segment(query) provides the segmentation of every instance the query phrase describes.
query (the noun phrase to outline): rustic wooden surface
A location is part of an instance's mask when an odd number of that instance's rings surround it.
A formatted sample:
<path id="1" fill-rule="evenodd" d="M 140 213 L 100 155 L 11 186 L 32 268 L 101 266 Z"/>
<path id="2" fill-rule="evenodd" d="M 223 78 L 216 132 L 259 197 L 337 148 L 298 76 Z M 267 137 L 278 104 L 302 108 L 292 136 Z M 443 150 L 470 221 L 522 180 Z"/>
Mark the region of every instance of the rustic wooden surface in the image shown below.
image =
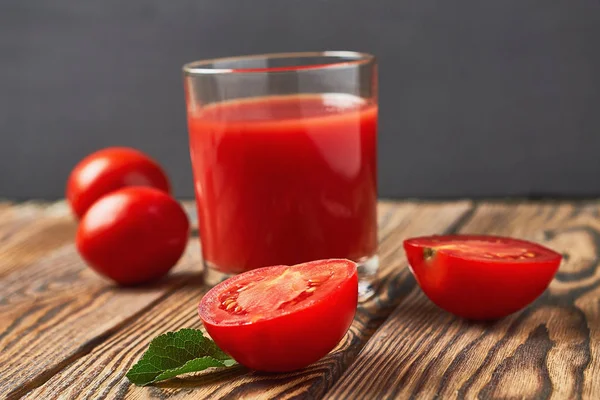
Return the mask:
<path id="1" fill-rule="evenodd" d="M 413 396 L 419 398 L 463 398 L 600 399 L 600 271 L 598 264 L 600 253 L 600 204 L 481 204 L 459 231 L 517 236 L 544 244 L 564 254 L 565 260 L 547 292 L 531 306 L 520 312 L 494 323 L 480 324 L 468 323 L 441 311 L 432 305 L 414 284 L 403 304 L 395 310 L 367 344 L 359 356 L 328 394 L 327 398 L 407 398 Z"/>
<path id="2" fill-rule="evenodd" d="M 202 284 L 200 249 L 197 238 L 191 238 L 185 255 L 169 278 L 148 288 L 120 289 L 97 276 L 82 263 L 73 246 L 75 225 L 64 203 L 0 203 L 0 398 L 54 399 L 59 398 L 196 398 L 337 398 L 341 399 L 416 398 L 513 398 L 600 399 L 600 280 L 600 202 L 475 203 L 466 201 L 445 203 L 382 202 L 379 209 L 381 266 L 375 295 L 360 304 L 355 321 L 345 338 L 327 357 L 304 370 L 286 374 L 261 374 L 239 367 L 206 377 L 190 376 L 143 388 L 132 386 L 123 375 L 141 355 L 154 335 L 184 327 L 201 328 L 195 308 L 206 288 Z M 565 261 L 549 290 L 530 307 L 499 322 L 484 324 L 468 323 L 437 309 L 421 292 L 406 267 L 401 240 L 410 236 L 446 232 L 492 233 L 515 236 L 543 243 L 565 254 Z"/>

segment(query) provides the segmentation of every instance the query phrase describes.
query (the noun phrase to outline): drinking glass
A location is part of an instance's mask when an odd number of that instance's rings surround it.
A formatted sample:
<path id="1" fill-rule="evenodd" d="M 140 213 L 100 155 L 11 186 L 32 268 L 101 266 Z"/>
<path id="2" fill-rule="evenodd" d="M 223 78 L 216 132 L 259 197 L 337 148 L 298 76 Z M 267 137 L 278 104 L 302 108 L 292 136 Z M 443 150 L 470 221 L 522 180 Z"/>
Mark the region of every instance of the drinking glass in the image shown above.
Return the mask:
<path id="1" fill-rule="evenodd" d="M 232 274 L 272 265 L 291 265 L 318 259 L 347 258 L 358 263 L 361 277 L 371 277 L 377 270 L 377 67 L 375 57 L 365 53 L 326 51 L 321 52 L 256 55 L 191 62 L 183 66 L 190 148 L 203 257 L 206 268 L 205 282 L 213 284 Z"/>

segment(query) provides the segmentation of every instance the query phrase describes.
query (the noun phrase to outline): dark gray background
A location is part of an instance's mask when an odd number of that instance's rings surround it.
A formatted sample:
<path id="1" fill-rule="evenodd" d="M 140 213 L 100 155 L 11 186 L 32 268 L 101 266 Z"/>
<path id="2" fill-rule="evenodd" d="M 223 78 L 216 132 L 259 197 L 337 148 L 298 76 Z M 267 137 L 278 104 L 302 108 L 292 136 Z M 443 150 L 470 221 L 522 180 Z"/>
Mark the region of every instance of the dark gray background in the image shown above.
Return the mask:
<path id="1" fill-rule="evenodd" d="M 0 197 L 19 199 L 62 197 L 67 174 L 79 159 L 102 146 L 129 145 L 146 151 L 166 166 L 179 196 L 193 196 L 180 69 L 182 63 L 197 59 L 267 52 L 323 50 L 356 50 L 376 53 L 380 62 L 380 100 L 379 173 L 381 197 L 547 196 L 600 196 L 600 0 L 453 0 L 177 0 L 44 1 L 2 0 L 0 4 Z"/>

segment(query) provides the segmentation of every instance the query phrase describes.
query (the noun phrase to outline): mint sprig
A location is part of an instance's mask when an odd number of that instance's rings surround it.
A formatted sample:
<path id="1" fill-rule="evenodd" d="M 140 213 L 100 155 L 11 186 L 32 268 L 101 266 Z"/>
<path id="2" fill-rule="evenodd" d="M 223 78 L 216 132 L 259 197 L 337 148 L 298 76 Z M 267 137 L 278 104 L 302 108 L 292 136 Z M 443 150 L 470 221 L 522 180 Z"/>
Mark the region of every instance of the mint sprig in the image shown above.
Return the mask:
<path id="1" fill-rule="evenodd" d="M 193 372 L 199 372 L 212 367 L 229 367 L 238 363 L 225 353 L 210 339 L 205 337 L 201 330 L 189 329 L 185 328 L 178 331 L 165 333 L 153 339 L 148 349 L 141 358 L 128 372 L 126 376 L 132 383 L 142 386 L 172 378 L 178 375 Z"/>

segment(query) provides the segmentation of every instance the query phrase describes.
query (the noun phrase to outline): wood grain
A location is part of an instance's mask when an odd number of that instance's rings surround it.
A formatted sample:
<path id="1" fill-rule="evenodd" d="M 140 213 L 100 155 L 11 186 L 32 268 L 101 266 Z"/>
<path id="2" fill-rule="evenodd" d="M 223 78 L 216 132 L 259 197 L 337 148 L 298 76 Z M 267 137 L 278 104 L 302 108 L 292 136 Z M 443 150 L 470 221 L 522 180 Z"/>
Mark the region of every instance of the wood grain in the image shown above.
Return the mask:
<path id="1" fill-rule="evenodd" d="M 288 374 L 264 374 L 248 371 L 242 368 L 217 374 L 208 380 L 202 376 L 177 379 L 152 387 L 132 387 L 124 377 L 127 370 L 141 355 L 152 338 L 160 333 L 186 327 L 200 327 L 195 309 L 204 289 L 187 285 L 183 286 L 137 318 L 133 319 L 101 343 L 57 373 L 42 385 L 29 393 L 27 399 L 52 398 L 62 394 L 67 398 L 105 398 L 109 399 L 130 398 L 223 398 L 227 399 L 250 398 L 321 398 L 353 361 L 362 347 L 414 284 L 406 268 L 401 243 L 404 238 L 411 235 L 438 233 L 450 230 L 471 208 L 469 201 L 444 204 L 382 203 L 379 210 L 380 220 L 380 244 L 381 265 L 376 295 L 360 306 L 355 320 L 349 332 L 335 350 L 322 360 L 304 370 Z"/>
<path id="2" fill-rule="evenodd" d="M 0 272 L 4 274 L 0 283 L 0 363 L 2 370 L 0 377 L 0 395 L 9 398 L 16 398 L 41 384 L 73 361 L 86 354 L 129 321 L 177 288 L 201 280 L 201 264 L 198 247 L 190 246 L 173 275 L 157 284 L 141 288 L 119 289 L 98 276 L 85 266 L 77 254 L 72 243 L 75 230 L 75 224 L 65 204 L 59 203 L 49 207 L 38 204 L 22 204 L 0 209 L 4 217 L 0 225 L 0 254 L 2 261 Z"/>
<path id="3" fill-rule="evenodd" d="M 571 204 L 540 203 L 534 204 L 480 204 L 461 232 L 486 233 L 516 236 L 542 243 L 564 254 L 565 260 L 550 287 L 533 305 L 518 313 L 494 323 L 469 323 L 442 311 L 435 306 L 415 287 L 366 345 L 356 360 L 327 395 L 328 399 L 364 398 L 475 399 L 600 399 L 600 393 L 600 246 L 600 204 L 594 202 Z"/>
<path id="4" fill-rule="evenodd" d="M 9 203 L 1 203 L 0 208 L 0 278 L 38 259 L 42 256 L 71 241 L 75 231 L 75 226 L 65 204 L 61 202 L 50 207 L 46 204 L 30 202 L 17 205 Z"/>

